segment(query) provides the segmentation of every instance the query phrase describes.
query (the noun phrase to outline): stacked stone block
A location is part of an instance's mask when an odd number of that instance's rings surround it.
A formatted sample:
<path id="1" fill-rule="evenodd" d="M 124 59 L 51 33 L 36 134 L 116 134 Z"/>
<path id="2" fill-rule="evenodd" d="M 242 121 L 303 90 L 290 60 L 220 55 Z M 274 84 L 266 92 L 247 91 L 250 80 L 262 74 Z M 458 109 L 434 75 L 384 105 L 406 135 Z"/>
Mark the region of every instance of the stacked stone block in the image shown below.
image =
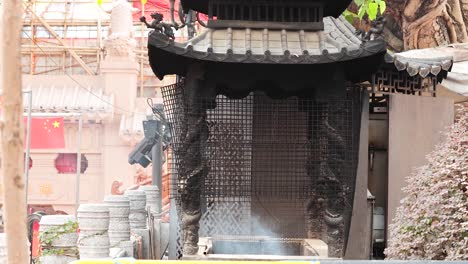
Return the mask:
<path id="1" fill-rule="evenodd" d="M 146 196 L 146 206 L 148 210 L 148 213 L 150 213 L 155 216 L 159 215 L 161 211 L 159 197 L 159 190 L 157 186 L 153 185 L 149 185 L 145 186 L 142 186 L 138 189 L 144 191 Z"/>
<path id="2" fill-rule="evenodd" d="M 136 229 L 143 229 L 147 228 L 146 211 L 145 212 L 146 202 L 146 195 L 144 191 L 140 190 L 129 190 L 125 192 L 125 196 L 129 198 L 130 204 L 130 209 L 129 218 L 130 226 L 131 230 Z"/>
<path id="3" fill-rule="evenodd" d="M 78 246 L 81 259 L 109 258 L 109 254 L 110 244 L 108 231 L 110 219 L 109 216 L 109 207 L 104 204 L 82 204 L 78 210 L 78 219 L 80 232 L 78 242 Z"/>
<path id="4" fill-rule="evenodd" d="M 46 215 L 41 218 L 39 231 L 41 240 L 42 254 L 40 257 L 40 263 L 45 264 L 66 264 L 78 259 L 78 250 L 76 246 L 78 235 L 77 231 L 76 220 L 74 216 L 66 215 Z"/>
<path id="5" fill-rule="evenodd" d="M 130 207 L 130 201 L 128 197 L 120 195 L 111 195 L 105 197 L 104 202 L 109 208 L 109 215 L 110 219 L 109 226 L 109 239 L 111 248 L 118 248 L 125 249 L 127 257 L 133 256 L 133 245 L 130 240 L 130 225 L 129 221 Z"/>

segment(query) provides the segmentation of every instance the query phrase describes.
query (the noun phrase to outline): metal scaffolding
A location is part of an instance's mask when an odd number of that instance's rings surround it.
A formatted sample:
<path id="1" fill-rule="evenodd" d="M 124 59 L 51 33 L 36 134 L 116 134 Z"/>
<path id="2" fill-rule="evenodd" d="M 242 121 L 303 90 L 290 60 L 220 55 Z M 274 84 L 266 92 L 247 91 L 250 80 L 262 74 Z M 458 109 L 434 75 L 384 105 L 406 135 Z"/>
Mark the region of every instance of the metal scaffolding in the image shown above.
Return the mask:
<path id="1" fill-rule="evenodd" d="M 105 51 L 104 41 L 108 35 L 110 26 L 110 17 L 109 12 L 112 6 L 111 1 L 105 1 L 99 6 L 96 1 L 84 0 L 33 0 L 23 3 L 24 10 L 23 21 L 22 56 L 22 74 L 39 75 L 95 75 L 99 74 L 101 63 L 104 57 Z M 150 68 L 147 53 L 147 43 L 148 29 L 135 19 L 134 24 L 134 38 L 138 41 L 135 48 L 136 58 L 139 65 L 138 90 L 138 97 L 153 97 L 163 84 L 155 77 Z M 133 16 L 137 17 L 146 12 L 141 10 Z"/>

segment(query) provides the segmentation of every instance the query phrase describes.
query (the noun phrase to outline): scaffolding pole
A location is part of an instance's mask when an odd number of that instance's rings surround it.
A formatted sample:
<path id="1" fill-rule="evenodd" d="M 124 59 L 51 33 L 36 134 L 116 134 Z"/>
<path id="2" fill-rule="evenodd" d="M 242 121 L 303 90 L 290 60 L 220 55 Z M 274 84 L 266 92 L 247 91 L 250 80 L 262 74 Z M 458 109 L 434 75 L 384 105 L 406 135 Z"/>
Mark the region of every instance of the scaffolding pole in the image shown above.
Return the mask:
<path id="1" fill-rule="evenodd" d="M 28 189 L 29 177 L 30 155 L 30 147 L 31 131 L 32 109 L 32 90 L 28 90 L 30 91 L 25 91 L 22 93 L 27 94 L 28 94 L 28 105 L 27 114 L 26 145 L 26 149 L 24 165 L 25 185 L 25 191 L 26 207 L 28 204 Z"/>
<path id="2" fill-rule="evenodd" d="M 77 147 L 77 157 L 76 178 L 76 193 L 75 210 L 77 216 L 79 206 L 80 204 L 80 188 L 81 168 L 81 136 L 83 123 L 83 119 L 81 113 L 79 116 L 78 132 Z"/>

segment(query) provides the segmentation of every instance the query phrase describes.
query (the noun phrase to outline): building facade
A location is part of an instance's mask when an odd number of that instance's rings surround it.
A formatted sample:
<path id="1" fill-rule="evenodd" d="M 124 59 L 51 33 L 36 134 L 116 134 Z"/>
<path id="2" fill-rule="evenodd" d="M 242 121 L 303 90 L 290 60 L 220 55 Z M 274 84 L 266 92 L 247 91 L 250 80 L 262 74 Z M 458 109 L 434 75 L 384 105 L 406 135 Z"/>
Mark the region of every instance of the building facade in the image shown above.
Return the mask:
<path id="1" fill-rule="evenodd" d="M 24 109 L 26 114 L 30 106 L 33 118 L 63 117 L 65 125 L 65 149 L 30 149 L 31 164 L 28 179 L 28 203 L 33 211 L 59 212 L 71 214 L 75 213 L 78 189 L 80 203 L 101 202 L 105 195 L 124 190 L 151 178 L 151 168 L 145 169 L 128 163 L 128 156 L 135 144 L 143 138 L 142 122 L 150 112 L 146 98 L 151 98 L 154 104 L 163 103 L 159 87 L 175 82 L 173 77 L 169 77 L 160 82 L 152 75 L 147 59 L 143 56 L 146 52 L 147 31 L 136 18 L 141 10 L 134 8 L 131 2 L 123 1 L 106 2 L 99 8 L 95 2 L 74 2 L 69 4 L 59 1 L 48 2 L 30 1 L 24 11 L 23 28 L 22 67 L 23 71 Z M 81 152 L 81 165 L 79 187 L 77 187 L 77 152 Z M 177 37 L 183 38 L 183 31 L 177 31 Z M 79 119 L 84 123 L 79 133 Z M 31 107 L 29 103 L 29 94 L 32 94 Z"/>

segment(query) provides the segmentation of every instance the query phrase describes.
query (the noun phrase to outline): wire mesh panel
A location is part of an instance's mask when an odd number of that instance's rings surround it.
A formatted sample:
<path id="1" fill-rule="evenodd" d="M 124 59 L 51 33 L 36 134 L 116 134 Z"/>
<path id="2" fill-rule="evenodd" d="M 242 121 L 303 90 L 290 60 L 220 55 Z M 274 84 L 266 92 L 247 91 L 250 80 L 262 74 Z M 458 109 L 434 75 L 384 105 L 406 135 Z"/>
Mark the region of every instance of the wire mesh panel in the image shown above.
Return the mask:
<path id="1" fill-rule="evenodd" d="M 202 153 L 206 160 L 208 171 L 204 177 L 201 190 L 203 212 L 201 233 L 205 236 L 248 235 L 256 236 L 263 235 L 279 238 L 318 238 L 327 242 L 332 251 L 331 256 L 339 256 L 345 243 L 352 209 L 357 165 L 357 153 L 360 123 L 360 94 L 351 88 L 345 96 L 321 99 L 292 97 L 285 99 L 272 99 L 261 93 L 253 93 L 242 99 L 231 99 L 221 95 L 217 96 L 215 100 L 216 106 L 206 110 L 206 121 L 209 132 Z M 183 86 L 173 86 L 163 92 L 168 118 L 173 124 L 173 149 L 184 151 L 184 142 L 180 140 L 184 129 L 185 115 L 188 105 L 184 103 Z M 172 195 L 177 198 L 177 190 L 184 187 L 184 181 L 172 181 Z M 176 168 L 180 168 L 180 161 L 177 156 L 173 161 Z M 200 97 L 200 104 L 207 101 Z"/>
<path id="2" fill-rule="evenodd" d="M 250 229 L 251 222 L 250 211 L 251 201 L 247 198 L 216 198 L 218 199 L 210 198 L 206 198 L 206 208 L 204 211 L 201 222 L 200 236 L 204 237 L 223 236 L 228 236 L 239 235 L 246 236 L 251 234 Z"/>
<path id="3" fill-rule="evenodd" d="M 183 82 L 172 85 L 166 86 L 161 89 L 164 102 L 164 112 L 169 122 L 173 142 L 181 142 L 180 136 L 183 134 L 183 126 L 186 122 Z M 178 156 L 174 152 L 167 161 L 171 170 L 169 192 L 169 197 L 176 200 L 174 204 L 176 208 L 171 208 L 171 210 L 175 210 L 175 213 L 171 214 L 170 219 L 171 225 L 175 226 L 174 233 L 176 233 L 175 238 L 168 242 L 172 245 L 171 249 L 174 251 L 169 254 L 174 259 L 182 259 L 182 246 L 183 234 L 180 227 L 180 222 L 178 216 L 180 207 L 178 204 L 179 200 L 175 199 L 177 193 L 177 188 L 171 188 L 175 185 L 172 183 L 177 181 L 178 161 Z M 174 147 L 172 146 L 173 150 L 175 151 Z"/>
<path id="4" fill-rule="evenodd" d="M 162 94 L 164 102 L 164 112 L 166 116 L 170 123 L 170 127 L 173 140 L 173 143 L 181 143 L 181 135 L 184 133 L 186 120 L 185 111 L 184 91 L 183 86 L 184 84 L 182 80 L 181 82 L 172 85 L 166 86 L 162 88 Z"/>
<path id="5" fill-rule="evenodd" d="M 208 174 L 204 181 L 203 196 L 209 198 L 215 198 L 226 197 L 231 198 L 250 197 L 252 185 L 252 151 L 253 107 L 254 96 L 249 96 L 245 98 L 236 100 L 232 100 L 224 96 L 220 95 L 216 99 L 216 108 L 207 110 L 207 119 L 209 130 L 209 134 L 206 147 L 209 170 Z"/>

